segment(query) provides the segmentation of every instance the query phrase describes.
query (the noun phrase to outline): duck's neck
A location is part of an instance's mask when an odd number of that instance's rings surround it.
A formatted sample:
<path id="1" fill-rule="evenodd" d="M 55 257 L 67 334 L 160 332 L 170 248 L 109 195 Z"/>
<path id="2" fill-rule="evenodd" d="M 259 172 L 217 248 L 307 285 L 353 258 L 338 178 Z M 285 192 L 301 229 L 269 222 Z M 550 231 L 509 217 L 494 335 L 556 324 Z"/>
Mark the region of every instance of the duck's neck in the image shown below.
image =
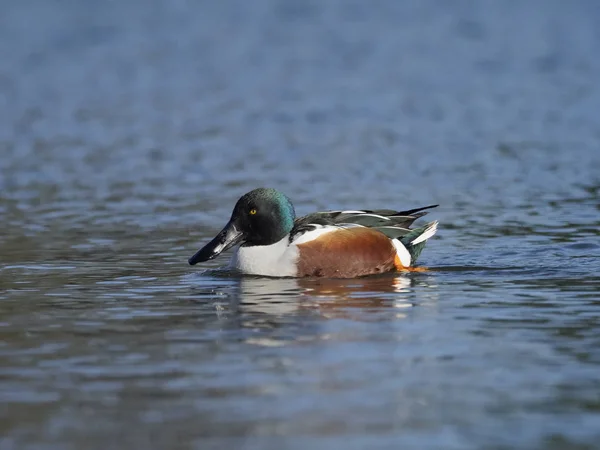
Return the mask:
<path id="1" fill-rule="evenodd" d="M 288 237 L 292 227 L 282 226 L 285 224 L 279 224 L 281 226 L 265 227 L 259 231 L 261 232 L 250 233 L 247 239 L 243 245 L 243 247 L 264 246 L 270 246 L 275 244 Z"/>

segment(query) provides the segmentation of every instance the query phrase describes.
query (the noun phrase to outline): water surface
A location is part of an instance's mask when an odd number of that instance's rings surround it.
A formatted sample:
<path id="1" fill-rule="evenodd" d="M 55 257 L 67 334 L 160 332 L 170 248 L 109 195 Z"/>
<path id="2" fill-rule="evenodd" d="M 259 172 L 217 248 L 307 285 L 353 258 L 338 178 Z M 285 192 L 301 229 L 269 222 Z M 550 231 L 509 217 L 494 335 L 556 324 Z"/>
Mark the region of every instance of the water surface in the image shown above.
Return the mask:
<path id="1" fill-rule="evenodd" d="M 594 1 L 464 2 L 257 1 L 193 2 L 179 1 L 59 2 L 5 0 L 0 23 L 0 448 L 276 448 L 495 448 L 596 448 L 600 433 L 600 172 L 599 9 Z M 411 208 L 439 202 L 427 218 L 440 219 L 440 231 L 421 255 L 429 273 L 391 274 L 355 280 L 275 279 L 240 276 L 224 269 L 226 257 L 191 268 L 186 259 L 224 225 L 238 196 L 259 185 L 279 188 L 292 198 L 299 214 L 330 208 Z"/>

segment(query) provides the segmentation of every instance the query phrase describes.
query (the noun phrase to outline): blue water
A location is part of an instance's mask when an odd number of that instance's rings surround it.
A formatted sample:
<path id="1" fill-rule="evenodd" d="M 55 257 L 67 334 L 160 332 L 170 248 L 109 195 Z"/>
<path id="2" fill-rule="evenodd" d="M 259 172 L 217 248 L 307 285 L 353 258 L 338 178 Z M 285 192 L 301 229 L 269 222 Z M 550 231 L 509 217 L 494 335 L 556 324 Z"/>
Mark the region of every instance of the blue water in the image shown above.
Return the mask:
<path id="1" fill-rule="evenodd" d="M 469 1 L 209 1 L 125 0 L 120 2 L 4 0 L 0 24 L 0 449 L 219 448 L 593 449 L 600 438 L 600 104 L 600 7 L 592 0 Z M 186 260 L 224 225 L 238 196 L 258 186 L 274 186 L 289 195 L 300 215 L 322 209 L 409 208 L 440 203 L 426 218 L 440 220 L 440 229 L 420 257 L 429 273 L 393 274 L 355 280 L 245 278 L 226 270 L 227 256 L 193 268 Z"/>

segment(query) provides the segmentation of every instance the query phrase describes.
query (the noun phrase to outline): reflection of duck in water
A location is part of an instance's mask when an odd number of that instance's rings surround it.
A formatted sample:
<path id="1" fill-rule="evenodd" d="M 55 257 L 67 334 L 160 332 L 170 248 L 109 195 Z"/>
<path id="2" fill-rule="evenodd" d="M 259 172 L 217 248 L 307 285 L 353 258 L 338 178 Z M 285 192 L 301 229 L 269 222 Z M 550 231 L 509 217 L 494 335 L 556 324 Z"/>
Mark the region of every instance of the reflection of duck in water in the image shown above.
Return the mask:
<path id="1" fill-rule="evenodd" d="M 190 277 L 190 281 L 197 279 L 200 284 L 192 283 L 192 296 L 203 304 L 212 303 L 218 320 L 228 329 L 253 329 L 246 341 L 257 345 L 283 345 L 290 340 L 322 339 L 329 334 L 320 319 L 346 319 L 360 321 L 396 320 L 408 317 L 438 314 L 438 300 L 437 277 L 433 275 L 391 274 L 355 279 L 303 278 L 280 278 L 245 276 L 234 276 L 230 271 L 212 270 L 213 276 Z M 271 330 L 281 330 L 274 335 Z"/>
<path id="2" fill-rule="evenodd" d="M 244 273 L 280 277 L 303 277 L 307 276 L 349 278 L 397 270 L 418 270 L 414 265 L 427 240 L 436 233 L 438 221 L 434 221 L 415 229 L 408 228 L 416 219 L 426 214 L 423 210 L 438 206 L 434 205 L 405 211 L 381 210 L 363 210 L 318 212 L 296 219 L 292 203 L 286 196 L 274 189 L 258 188 L 242 196 L 235 205 L 231 218 L 223 230 L 210 242 L 188 260 L 191 265 L 215 258 L 222 252 L 240 243 L 231 264 Z"/>
<path id="3" fill-rule="evenodd" d="M 247 312 L 268 314 L 272 316 L 281 316 L 309 310 L 317 310 L 324 316 L 345 316 L 349 309 L 374 308 L 408 308 L 413 307 L 411 290 L 417 284 L 428 284 L 427 280 L 413 278 L 399 275 L 374 277 L 350 280 L 342 279 L 312 278 L 264 278 L 244 277 L 240 279 L 235 294 L 237 307 Z"/>

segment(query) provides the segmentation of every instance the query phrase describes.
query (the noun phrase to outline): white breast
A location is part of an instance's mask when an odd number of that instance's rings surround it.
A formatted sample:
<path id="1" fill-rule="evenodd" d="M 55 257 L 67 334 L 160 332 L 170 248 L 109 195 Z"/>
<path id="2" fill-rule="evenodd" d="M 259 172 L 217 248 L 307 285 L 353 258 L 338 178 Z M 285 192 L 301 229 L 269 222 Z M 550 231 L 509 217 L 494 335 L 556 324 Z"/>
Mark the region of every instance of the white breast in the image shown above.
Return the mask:
<path id="1" fill-rule="evenodd" d="M 232 258 L 230 266 L 234 267 L 244 273 L 250 274 L 281 277 L 290 276 L 296 276 L 297 272 L 298 249 L 294 246 L 289 246 L 289 236 L 286 236 L 280 241 L 274 244 L 265 246 L 242 246 L 237 249 Z"/>

